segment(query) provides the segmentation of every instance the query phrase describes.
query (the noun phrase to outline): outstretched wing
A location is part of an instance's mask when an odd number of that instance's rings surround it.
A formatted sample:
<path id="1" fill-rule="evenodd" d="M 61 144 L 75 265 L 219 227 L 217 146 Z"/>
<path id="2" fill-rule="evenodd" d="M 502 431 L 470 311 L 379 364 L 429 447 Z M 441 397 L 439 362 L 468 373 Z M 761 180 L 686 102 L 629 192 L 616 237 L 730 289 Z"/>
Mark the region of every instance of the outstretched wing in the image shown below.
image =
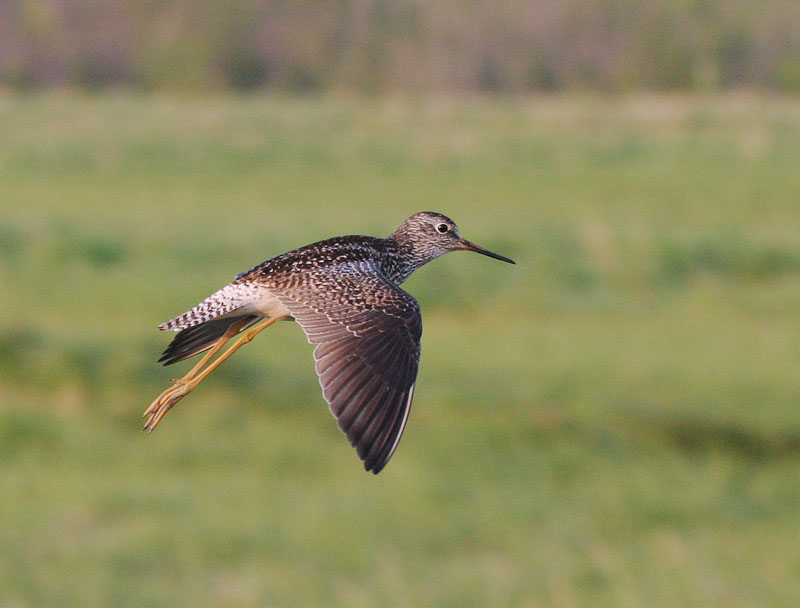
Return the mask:
<path id="1" fill-rule="evenodd" d="M 401 437 L 409 412 L 418 368 L 422 327 L 419 306 L 415 299 L 386 278 L 372 260 L 338 264 L 325 273 L 301 273 L 275 288 L 280 299 L 304 331 L 310 343 L 317 344 L 314 354 L 317 372 L 324 397 L 350 443 L 354 446 L 366 469 L 377 474 L 390 459 Z"/>

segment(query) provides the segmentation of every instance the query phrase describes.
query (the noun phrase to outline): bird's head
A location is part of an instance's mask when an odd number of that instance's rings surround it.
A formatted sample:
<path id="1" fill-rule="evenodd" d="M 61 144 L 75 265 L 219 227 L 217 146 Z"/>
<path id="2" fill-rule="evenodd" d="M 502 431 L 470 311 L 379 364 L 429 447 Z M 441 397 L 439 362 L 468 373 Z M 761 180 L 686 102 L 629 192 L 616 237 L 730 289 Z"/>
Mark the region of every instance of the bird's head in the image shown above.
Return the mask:
<path id="1" fill-rule="evenodd" d="M 455 222 L 442 214 L 427 211 L 415 214 L 406 220 L 390 237 L 403 246 L 409 247 L 414 255 L 427 262 L 449 252 L 463 250 L 472 251 L 506 262 L 514 264 L 513 260 L 488 250 L 473 243 L 462 237 Z"/>

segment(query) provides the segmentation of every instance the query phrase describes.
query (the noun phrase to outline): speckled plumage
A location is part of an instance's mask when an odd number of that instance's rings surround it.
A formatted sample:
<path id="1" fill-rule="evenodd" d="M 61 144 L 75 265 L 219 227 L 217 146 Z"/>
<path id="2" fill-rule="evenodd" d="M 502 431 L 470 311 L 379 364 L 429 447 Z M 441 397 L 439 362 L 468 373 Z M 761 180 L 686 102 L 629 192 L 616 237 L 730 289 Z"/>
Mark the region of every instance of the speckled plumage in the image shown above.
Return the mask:
<path id="1" fill-rule="evenodd" d="M 440 214 L 424 211 L 409 218 L 390 237 L 346 236 L 328 239 L 279 255 L 245 272 L 187 312 L 159 326 L 159 329 L 180 331 L 161 356 L 167 365 L 211 348 L 236 322 L 238 332 L 265 317 L 295 320 L 305 332 L 309 342 L 317 345 L 313 354 L 324 397 L 342 429 L 369 471 L 379 472 L 393 454 L 405 426 L 413 395 L 420 354 L 421 318 L 418 302 L 398 286 L 422 265 L 451 250 L 466 249 L 511 262 L 460 237 L 455 222 Z"/>

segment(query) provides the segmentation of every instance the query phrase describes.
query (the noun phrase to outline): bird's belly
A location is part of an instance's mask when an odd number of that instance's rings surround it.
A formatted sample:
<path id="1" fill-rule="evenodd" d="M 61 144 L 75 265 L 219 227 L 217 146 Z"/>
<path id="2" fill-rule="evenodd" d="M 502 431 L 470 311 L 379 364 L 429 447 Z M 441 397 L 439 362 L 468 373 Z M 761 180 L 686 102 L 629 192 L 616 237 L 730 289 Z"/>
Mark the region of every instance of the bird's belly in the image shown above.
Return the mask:
<path id="1" fill-rule="evenodd" d="M 290 316 L 290 312 L 279 299 L 266 289 L 261 289 L 262 294 L 257 298 L 251 304 L 255 311 L 269 318 L 274 318 L 283 319 Z"/>

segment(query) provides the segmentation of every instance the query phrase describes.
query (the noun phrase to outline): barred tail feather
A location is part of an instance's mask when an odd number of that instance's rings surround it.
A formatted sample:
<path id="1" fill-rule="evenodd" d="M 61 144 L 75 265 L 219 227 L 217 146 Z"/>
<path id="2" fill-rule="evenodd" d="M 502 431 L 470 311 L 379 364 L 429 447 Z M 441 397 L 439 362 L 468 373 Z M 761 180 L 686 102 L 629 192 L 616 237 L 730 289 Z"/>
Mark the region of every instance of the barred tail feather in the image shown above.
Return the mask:
<path id="1" fill-rule="evenodd" d="M 158 326 L 158 330 L 167 330 L 178 331 L 203 324 L 221 317 L 239 317 L 256 312 L 251 304 L 258 293 L 258 288 L 246 283 L 234 281 L 216 292 L 198 304 L 190 310 Z"/>

